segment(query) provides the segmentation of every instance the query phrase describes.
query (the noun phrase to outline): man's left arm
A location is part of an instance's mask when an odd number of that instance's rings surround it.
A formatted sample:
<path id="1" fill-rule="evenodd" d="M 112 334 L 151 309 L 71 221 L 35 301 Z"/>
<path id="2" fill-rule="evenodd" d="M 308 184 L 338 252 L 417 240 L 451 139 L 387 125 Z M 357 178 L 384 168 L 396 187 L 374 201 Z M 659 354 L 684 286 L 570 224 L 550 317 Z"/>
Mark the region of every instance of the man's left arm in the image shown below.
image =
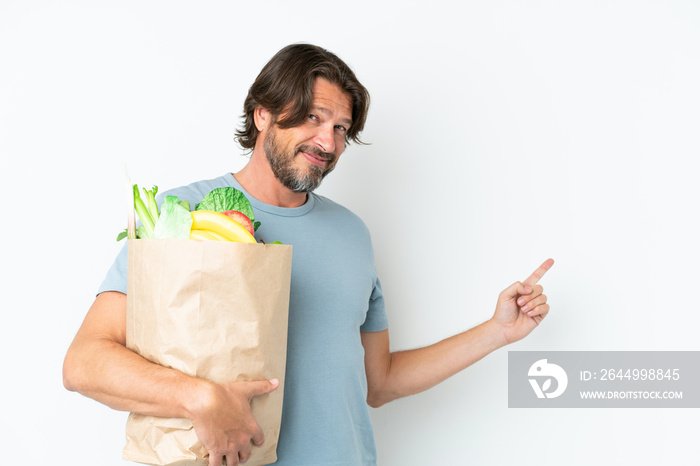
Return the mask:
<path id="1" fill-rule="evenodd" d="M 536 284 L 555 262 L 549 258 L 523 282 L 516 282 L 500 293 L 494 315 L 491 319 L 471 329 L 426 347 L 391 353 L 388 330 L 377 332 L 361 332 L 362 343 L 365 351 L 365 364 L 368 383 L 368 405 L 378 407 L 392 400 L 421 392 L 434 386 L 471 365 L 496 349 L 524 338 L 539 324 L 550 310 L 541 285 Z"/>

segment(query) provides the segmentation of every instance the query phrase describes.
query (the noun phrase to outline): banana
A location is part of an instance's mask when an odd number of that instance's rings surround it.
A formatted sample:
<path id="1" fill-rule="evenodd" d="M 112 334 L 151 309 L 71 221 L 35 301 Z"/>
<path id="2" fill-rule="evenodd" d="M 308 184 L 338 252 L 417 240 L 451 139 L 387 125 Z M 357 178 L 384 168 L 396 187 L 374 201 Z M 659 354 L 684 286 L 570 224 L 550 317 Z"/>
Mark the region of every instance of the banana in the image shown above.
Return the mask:
<path id="1" fill-rule="evenodd" d="M 192 229 L 190 233 L 190 239 L 201 240 L 224 241 L 229 241 L 228 239 L 218 233 L 211 230 L 196 230 Z"/>
<path id="2" fill-rule="evenodd" d="M 191 227 L 192 231 L 197 230 L 208 230 L 219 234 L 226 238 L 226 240 L 237 242 L 241 242 L 256 243 L 255 238 L 242 226 L 237 222 L 227 216 L 217 212 L 201 210 L 191 212 L 193 222 Z"/>

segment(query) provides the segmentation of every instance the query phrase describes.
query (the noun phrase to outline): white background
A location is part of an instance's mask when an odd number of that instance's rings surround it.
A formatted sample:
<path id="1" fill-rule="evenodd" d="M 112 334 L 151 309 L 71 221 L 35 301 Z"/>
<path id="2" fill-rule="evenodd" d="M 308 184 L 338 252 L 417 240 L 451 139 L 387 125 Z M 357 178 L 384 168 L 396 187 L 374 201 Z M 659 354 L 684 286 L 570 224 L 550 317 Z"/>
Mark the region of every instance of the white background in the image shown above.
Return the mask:
<path id="1" fill-rule="evenodd" d="M 372 106 L 363 139 L 372 145 L 350 147 L 319 191 L 356 211 L 370 227 L 388 303 L 393 350 L 425 345 L 489 319 L 499 292 L 515 280 L 522 280 L 548 256 L 557 262 L 542 282 L 552 308 L 549 318 L 527 339 L 493 354 L 434 389 L 373 411 L 380 465 L 697 464 L 697 409 L 508 409 L 507 404 L 507 350 L 698 350 L 699 291 L 698 158 L 700 154 L 700 4 L 692 1 L 287 2 L 77 1 L 1 1 L 0 6 L 0 139 L 2 188 L 2 379 L 4 439 L 3 464 L 121 465 L 125 415 L 62 388 L 62 358 L 119 246 L 114 237 L 125 225 L 123 166 L 127 164 L 134 182 L 164 189 L 238 170 L 247 162 L 232 138 L 247 90 L 264 63 L 283 45 L 303 41 L 325 46 L 348 62 L 372 93 Z"/>

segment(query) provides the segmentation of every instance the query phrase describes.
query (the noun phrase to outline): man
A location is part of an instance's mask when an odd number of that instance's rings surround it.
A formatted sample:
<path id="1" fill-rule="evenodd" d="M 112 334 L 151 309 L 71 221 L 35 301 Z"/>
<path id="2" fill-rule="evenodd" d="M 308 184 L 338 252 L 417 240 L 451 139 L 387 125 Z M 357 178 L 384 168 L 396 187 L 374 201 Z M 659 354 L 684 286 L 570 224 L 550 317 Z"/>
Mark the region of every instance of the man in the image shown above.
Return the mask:
<path id="1" fill-rule="evenodd" d="M 294 245 L 283 419 L 278 448 L 279 465 L 376 465 L 374 438 L 367 405 L 378 407 L 395 399 L 428 389 L 502 346 L 529 335 L 550 310 L 540 285 L 535 284 L 554 262 L 549 259 L 524 281 L 512 284 L 499 295 L 495 314 L 490 320 L 466 332 L 421 349 L 391 353 L 381 284 L 377 276 L 369 233 L 359 217 L 313 191 L 336 165 L 349 140 L 358 142 L 369 107 L 369 95 L 352 72 L 338 57 L 316 46 L 299 44 L 285 47 L 270 60 L 252 86 L 244 105 L 245 123 L 237 135 L 241 146 L 252 151 L 248 164 L 234 175 L 229 174 L 170 191 L 194 205 L 213 188 L 232 185 L 248 195 L 261 226 L 255 236 Z M 215 384 L 151 363 L 125 348 L 126 262 L 123 250 L 109 273 L 66 356 L 64 367 L 64 385 L 116 409 L 155 416 L 189 418 L 208 453 L 211 466 L 234 465 L 249 459 L 252 446 L 263 444 L 264 437 L 250 411 L 250 399 L 277 389 L 278 380 Z"/>

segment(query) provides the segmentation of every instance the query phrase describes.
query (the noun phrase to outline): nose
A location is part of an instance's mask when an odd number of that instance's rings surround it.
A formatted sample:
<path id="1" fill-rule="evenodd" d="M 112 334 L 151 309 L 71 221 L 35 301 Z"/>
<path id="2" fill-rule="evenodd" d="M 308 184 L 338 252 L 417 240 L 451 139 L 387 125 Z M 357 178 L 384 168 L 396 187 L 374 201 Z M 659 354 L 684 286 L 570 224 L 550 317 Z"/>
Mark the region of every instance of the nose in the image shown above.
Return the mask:
<path id="1" fill-rule="evenodd" d="M 331 125 L 323 125 L 318 128 L 317 133 L 314 138 L 314 142 L 320 147 L 323 152 L 330 153 L 334 153 L 335 149 L 335 128 Z"/>

